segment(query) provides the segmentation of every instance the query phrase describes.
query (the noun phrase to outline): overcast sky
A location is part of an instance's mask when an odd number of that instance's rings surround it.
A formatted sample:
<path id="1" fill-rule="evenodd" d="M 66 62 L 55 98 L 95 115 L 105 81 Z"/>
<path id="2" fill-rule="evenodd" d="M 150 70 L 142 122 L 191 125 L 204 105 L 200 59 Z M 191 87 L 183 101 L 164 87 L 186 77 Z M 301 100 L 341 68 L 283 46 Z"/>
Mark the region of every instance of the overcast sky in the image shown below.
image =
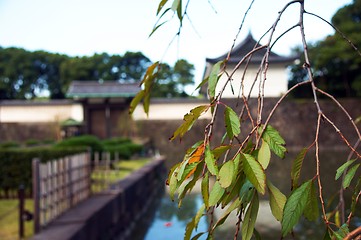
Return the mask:
<path id="1" fill-rule="evenodd" d="M 170 22 L 159 28 L 150 39 L 148 36 L 157 20 L 156 12 L 159 0 L 0 0 L 0 47 L 20 47 L 29 50 L 43 50 L 55 53 L 62 53 L 72 56 L 92 55 L 96 53 L 123 54 L 127 51 L 140 51 L 153 61 L 162 60 L 172 65 L 178 58 L 183 58 L 195 65 L 196 82 L 200 82 L 204 70 L 206 57 L 217 57 L 229 50 L 235 37 L 245 12 L 252 0 L 190 0 L 188 14 L 189 18 L 185 19 L 180 38 L 167 49 L 168 45 L 178 30 L 178 23 L 176 17 L 172 20 L 170 15 L 166 15 L 164 19 L 170 19 Z M 281 10 L 288 0 L 255 0 L 236 43 L 241 42 L 250 30 L 256 40 L 273 24 Z M 328 20 L 341 7 L 352 2 L 351 0 L 305 0 L 306 10 L 316 13 Z M 328 25 L 313 17 L 305 16 L 306 37 L 310 41 L 316 41 L 334 32 Z M 299 31 L 294 29 L 281 41 L 274 47 L 274 52 L 288 56 L 292 47 L 300 44 Z M 298 4 L 290 8 L 281 19 L 279 26 L 278 34 L 298 22 L 299 13 Z"/>

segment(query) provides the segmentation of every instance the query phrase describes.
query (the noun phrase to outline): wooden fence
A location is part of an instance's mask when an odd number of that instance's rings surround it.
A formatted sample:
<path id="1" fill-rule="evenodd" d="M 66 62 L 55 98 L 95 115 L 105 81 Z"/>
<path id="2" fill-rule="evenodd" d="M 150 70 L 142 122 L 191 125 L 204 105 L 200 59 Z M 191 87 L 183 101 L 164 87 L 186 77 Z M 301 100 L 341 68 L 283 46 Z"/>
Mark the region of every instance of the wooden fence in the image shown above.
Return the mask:
<path id="1" fill-rule="evenodd" d="M 70 156 L 57 160 L 50 161 L 46 163 L 41 163 L 39 159 L 34 159 L 32 164 L 33 172 L 33 188 L 34 210 L 34 231 L 35 233 L 39 232 L 41 228 L 45 227 L 48 223 L 71 207 L 84 200 L 90 196 L 91 192 L 91 161 L 89 153 L 83 153 L 71 156 Z"/>
<path id="2" fill-rule="evenodd" d="M 120 169 L 119 168 L 119 153 L 115 151 L 113 158 L 111 158 L 111 153 L 107 152 L 103 152 L 101 155 L 99 152 L 94 152 L 94 159 L 92 171 L 92 193 L 98 193 L 106 189 L 119 178 Z"/>

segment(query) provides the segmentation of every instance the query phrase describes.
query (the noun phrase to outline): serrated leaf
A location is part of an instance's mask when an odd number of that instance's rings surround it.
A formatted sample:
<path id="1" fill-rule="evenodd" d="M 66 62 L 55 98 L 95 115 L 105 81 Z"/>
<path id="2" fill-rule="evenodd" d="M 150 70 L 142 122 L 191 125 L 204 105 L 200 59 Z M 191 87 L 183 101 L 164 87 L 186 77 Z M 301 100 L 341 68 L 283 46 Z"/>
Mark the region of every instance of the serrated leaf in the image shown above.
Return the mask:
<path id="1" fill-rule="evenodd" d="M 163 0 L 159 3 L 157 11 L 157 16 L 159 13 L 167 2 L 169 1 L 167 0 Z"/>
<path id="2" fill-rule="evenodd" d="M 268 143 L 264 141 L 263 140 L 260 148 L 258 152 L 258 162 L 262 165 L 263 169 L 267 169 L 268 166 L 270 162 L 271 158 L 271 153 Z"/>
<path id="3" fill-rule="evenodd" d="M 269 191 L 270 199 L 270 205 L 271 211 L 276 220 L 281 221 L 282 219 L 284 206 L 287 200 L 286 196 L 277 188 L 269 181 L 267 181 L 267 186 Z"/>
<path id="4" fill-rule="evenodd" d="M 298 187 L 298 179 L 299 181 L 300 174 L 304 159 L 308 150 L 307 148 L 303 148 L 298 154 L 293 162 L 291 170 L 291 177 L 292 185 L 292 189 L 294 189 Z"/>
<path id="5" fill-rule="evenodd" d="M 266 176 L 262 167 L 260 163 L 257 161 L 255 159 L 252 155 L 247 154 L 243 154 L 243 168 L 248 180 L 252 183 L 258 192 L 265 195 L 266 177 Z"/>
<path id="6" fill-rule="evenodd" d="M 285 142 L 284 140 L 276 129 L 269 125 L 268 124 L 266 128 L 263 132 L 262 139 L 267 142 L 270 148 L 275 154 L 281 158 L 284 158 L 285 156 L 285 152 L 287 151 L 285 147 Z M 261 134 L 263 127 L 263 125 L 260 129 L 259 127 L 259 133 Z"/>
<path id="7" fill-rule="evenodd" d="M 312 184 L 312 180 L 309 180 L 301 185 L 301 186 L 293 191 L 290 196 L 287 200 L 284 207 L 282 221 L 281 223 L 282 227 L 282 236 L 286 236 L 298 222 L 301 216 L 305 209 L 305 207 L 307 203 L 308 197 L 310 193 Z"/>
<path id="8" fill-rule="evenodd" d="M 250 203 L 249 207 L 247 209 L 243 222 L 241 231 L 242 233 L 242 240 L 250 240 L 253 234 L 256 220 L 258 214 L 259 204 L 259 200 L 257 192 L 255 192 L 251 202 Z"/>
<path id="9" fill-rule="evenodd" d="M 184 115 L 183 121 L 184 121 L 180 127 L 174 132 L 170 139 L 170 140 L 174 140 L 178 135 L 181 140 L 185 133 L 189 131 L 195 122 L 200 116 L 200 115 L 208 110 L 209 106 L 207 105 L 202 105 L 192 109 L 189 114 Z"/>
<path id="10" fill-rule="evenodd" d="M 216 86 L 218 82 L 219 77 L 218 76 L 219 72 L 220 74 L 220 68 L 224 61 L 223 60 L 218 62 L 212 67 L 212 69 L 208 79 L 208 92 L 210 100 L 213 101 L 213 100 L 215 96 L 215 92 Z"/>
<path id="11" fill-rule="evenodd" d="M 219 172 L 218 176 L 220 184 L 223 188 L 226 188 L 230 186 L 234 177 L 235 174 L 234 169 L 234 165 L 233 161 L 230 160 L 223 164 Z"/>
<path id="12" fill-rule="evenodd" d="M 214 206 L 217 204 L 222 197 L 225 191 L 225 189 L 221 187 L 221 186 L 218 181 L 216 181 L 213 186 L 209 196 L 209 207 Z"/>
<path id="13" fill-rule="evenodd" d="M 357 160 L 355 159 L 351 160 L 350 160 L 346 162 L 337 169 L 336 172 L 335 180 L 338 180 L 342 174 L 346 171 L 349 166 Z"/>
<path id="14" fill-rule="evenodd" d="M 313 182 L 312 182 L 310 191 L 306 205 L 304 213 L 304 216 L 310 221 L 315 221 L 318 219 L 319 215 L 318 198 L 316 194 L 316 190 Z"/>
<path id="15" fill-rule="evenodd" d="M 344 179 L 343 184 L 343 188 L 348 188 L 357 170 L 360 165 L 361 164 L 357 164 L 353 166 L 347 173 Z"/>
<path id="16" fill-rule="evenodd" d="M 231 148 L 231 146 L 229 145 L 222 145 L 212 150 L 212 152 L 214 156 L 215 159 L 218 159 L 223 153 Z"/>
<path id="17" fill-rule="evenodd" d="M 238 136 L 240 133 L 240 122 L 238 117 L 236 113 L 231 108 L 227 106 L 224 113 L 224 118 L 226 126 L 226 130 L 228 138 L 231 139 L 235 136 Z"/>
<path id="18" fill-rule="evenodd" d="M 211 151 L 208 144 L 207 146 L 206 144 L 205 153 L 205 160 L 207 167 L 209 171 L 212 175 L 218 175 L 218 167 L 216 163 L 215 159 L 212 152 Z"/>
<path id="19" fill-rule="evenodd" d="M 203 201 L 207 210 L 209 207 L 209 177 L 208 172 L 207 172 L 202 180 L 201 185 L 201 191 L 203 199 Z"/>

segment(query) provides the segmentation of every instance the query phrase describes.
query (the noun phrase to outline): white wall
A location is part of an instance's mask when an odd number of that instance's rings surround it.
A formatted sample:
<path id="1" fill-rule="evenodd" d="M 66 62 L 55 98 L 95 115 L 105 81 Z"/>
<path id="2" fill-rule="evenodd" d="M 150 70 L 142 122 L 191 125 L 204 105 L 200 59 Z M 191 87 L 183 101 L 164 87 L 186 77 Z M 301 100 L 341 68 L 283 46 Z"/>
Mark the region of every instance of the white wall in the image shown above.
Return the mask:
<path id="1" fill-rule="evenodd" d="M 182 120 L 185 114 L 189 113 L 191 109 L 201 105 L 206 105 L 207 103 L 206 101 L 203 103 L 193 103 L 189 102 L 185 103 L 151 103 L 150 107 L 149 116 L 147 117 L 143 109 L 143 105 L 138 105 L 133 114 L 133 119 L 137 121 L 138 120 Z M 210 119 L 211 115 L 210 110 L 202 115 L 199 119 L 203 119 L 205 118 Z"/>
<path id="2" fill-rule="evenodd" d="M 265 97 L 279 97 L 287 91 L 288 87 L 287 71 L 284 65 L 278 65 L 272 64 L 267 72 L 267 79 L 265 83 L 264 94 Z M 234 91 L 234 95 L 232 92 L 231 84 L 228 84 L 222 96 L 225 98 L 237 98 L 241 88 L 241 81 L 244 70 L 244 68 L 239 68 L 233 76 L 233 80 L 231 82 Z M 245 77 L 244 84 L 244 93 L 247 97 L 255 78 L 258 68 L 253 66 L 248 68 L 247 73 Z M 260 77 L 263 82 L 264 74 L 259 75 L 251 93 L 251 97 L 258 97 L 260 86 Z M 219 80 L 216 89 L 216 94 L 218 94 L 223 87 L 228 78 L 226 74 L 223 74 Z M 231 73 L 233 69 L 227 68 L 226 72 Z"/>
<path id="3" fill-rule="evenodd" d="M 62 121 L 67 119 L 72 118 L 78 121 L 83 121 L 83 109 L 81 104 L 75 104 L 53 105 L 0 105 L 0 122 L 17 122 L 22 123 L 43 122 L 47 122 Z"/>

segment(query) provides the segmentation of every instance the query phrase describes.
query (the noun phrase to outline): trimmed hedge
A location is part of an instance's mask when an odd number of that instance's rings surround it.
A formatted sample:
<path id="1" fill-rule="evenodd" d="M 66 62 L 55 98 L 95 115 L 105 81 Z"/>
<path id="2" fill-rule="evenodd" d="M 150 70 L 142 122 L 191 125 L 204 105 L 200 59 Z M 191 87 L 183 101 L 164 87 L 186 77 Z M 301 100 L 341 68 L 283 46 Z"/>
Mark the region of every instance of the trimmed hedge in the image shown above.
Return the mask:
<path id="1" fill-rule="evenodd" d="M 20 145 L 18 142 L 12 141 L 8 141 L 6 142 L 0 143 L 0 149 L 16 148 L 21 146 Z"/>
<path id="2" fill-rule="evenodd" d="M 69 138 L 62 141 L 56 144 L 55 147 L 85 147 L 83 146 L 90 147 L 92 151 L 93 152 L 100 152 L 103 150 L 103 146 L 98 138 L 92 135 L 81 135 L 83 136 L 78 136 Z"/>
<path id="3" fill-rule="evenodd" d="M 32 158 L 40 158 L 42 162 L 47 162 L 47 161 L 63 157 L 81 152 L 87 151 L 86 147 L 70 148 L 63 148 L 41 147 L 36 147 L 32 148 L 6 149 L 0 149 L 0 189 L 5 192 L 17 190 L 21 183 L 24 185 L 26 189 L 32 189 Z"/>

